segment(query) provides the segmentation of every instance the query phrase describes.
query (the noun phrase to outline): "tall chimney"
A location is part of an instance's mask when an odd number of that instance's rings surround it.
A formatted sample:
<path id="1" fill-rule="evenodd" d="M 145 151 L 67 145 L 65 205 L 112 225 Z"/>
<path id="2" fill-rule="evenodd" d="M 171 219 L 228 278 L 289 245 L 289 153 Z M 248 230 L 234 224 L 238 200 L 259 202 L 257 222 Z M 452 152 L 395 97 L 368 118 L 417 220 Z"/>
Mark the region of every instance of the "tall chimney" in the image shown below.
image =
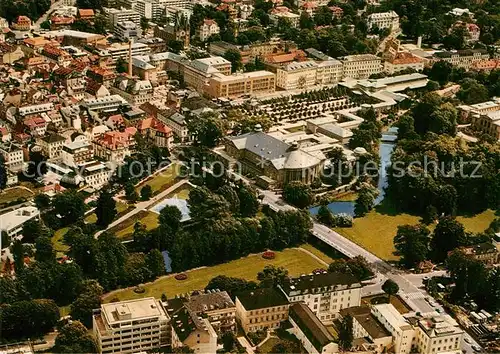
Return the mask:
<path id="1" fill-rule="evenodd" d="M 132 77 L 132 40 L 129 39 L 129 45 L 128 62 L 128 75 L 131 79 Z"/>
<path id="2" fill-rule="evenodd" d="M 417 48 L 419 48 L 420 50 L 422 43 L 422 36 L 419 36 L 417 39 Z"/>

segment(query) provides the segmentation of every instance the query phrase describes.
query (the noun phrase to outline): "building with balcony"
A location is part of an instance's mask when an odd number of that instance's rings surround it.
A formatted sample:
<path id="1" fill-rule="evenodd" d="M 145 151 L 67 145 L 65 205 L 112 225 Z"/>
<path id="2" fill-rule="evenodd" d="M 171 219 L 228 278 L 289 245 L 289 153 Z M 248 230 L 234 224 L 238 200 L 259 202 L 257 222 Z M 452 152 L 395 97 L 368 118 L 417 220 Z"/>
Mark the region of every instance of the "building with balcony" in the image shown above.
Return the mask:
<path id="1" fill-rule="evenodd" d="M 375 28 L 383 29 L 387 28 L 391 30 L 391 31 L 395 31 L 399 29 L 399 17 L 396 12 L 392 11 L 388 11 L 390 12 L 375 13 L 368 15 L 367 22 L 369 29 Z"/>
<path id="2" fill-rule="evenodd" d="M 13 22 L 11 27 L 15 30 L 22 31 L 29 31 L 31 28 L 31 24 L 32 22 L 30 18 L 26 16 L 18 16 L 14 22 Z"/>
<path id="3" fill-rule="evenodd" d="M 32 206 L 28 206 L 22 207 L 7 213 L 1 215 L 2 221 L 0 224 L 0 231 L 6 233 L 9 239 L 13 239 L 11 238 L 22 234 L 22 229 L 23 225 L 26 221 L 34 219 L 38 220 L 40 213 L 36 207 Z M 10 246 L 7 244 L 2 244 L 0 248 L 4 248 Z"/>
<path id="4" fill-rule="evenodd" d="M 359 306 L 361 301 L 361 291 L 362 285 L 355 277 L 345 274 L 324 272 L 326 273 L 306 275 L 296 278 L 287 279 L 280 287 L 280 288 L 290 302 L 304 302 L 311 310 L 322 322 L 327 323 L 332 321 L 338 317 L 340 310 L 351 307 Z"/>
<path id="5" fill-rule="evenodd" d="M 433 65 L 434 63 L 440 61 L 444 61 L 448 62 L 454 66 L 465 69 L 466 70 L 470 70 L 476 62 L 484 61 L 489 59 L 489 55 L 486 50 L 478 49 L 467 49 L 469 50 L 450 51 L 446 51 L 434 53 L 428 65 Z"/>
<path id="6" fill-rule="evenodd" d="M 221 334 L 228 331 L 236 333 L 236 306 L 226 291 L 217 291 L 213 290 L 203 294 L 191 296 L 188 300 L 185 305 L 191 312 L 200 317 L 206 318 L 217 333 Z"/>
<path id="7" fill-rule="evenodd" d="M 105 11 L 107 18 L 107 20 L 112 29 L 117 23 L 122 22 L 129 21 L 134 23 L 138 26 L 140 26 L 140 22 L 141 16 L 138 12 L 130 9 L 120 8 L 122 9 L 110 8 L 106 8 Z"/>
<path id="8" fill-rule="evenodd" d="M 92 159 L 93 157 L 93 150 L 91 144 L 85 140 L 81 141 L 76 141 L 69 143 L 65 143 L 62 148 L 61 155 L 62 162 L 66 165 L 73 168 L 78 166 Z"/>
<path id="9" fill-rule="evenodd" d="M 131 21 L 123 21 L 115 23 L 117 24 L 114 27 L 114 34 L 119 40 L 123 42 L 134 41 L 141 37 L 142 30 L 139 25 Z"/>
<path id="10" fill-rule="evenodd" d="M 156 349 L 160 347 L 163 343 L 167 342 L 167 329 L 169 317 L 159 302 L 153 298 L 140 299 L 104 304 L 102 304 L 100 309 L 94 311 L 93 318 L 93 332 L 97 342 L 98 348 L 100 353 L 133 353 Z"/>
<path id="11" fill-rule="evenodd" d="M 4 159 L 6 168 L 10 171 L 17 172 L 24 169 L 24 153 L 22 147 L 18 145 L 11 142 L 0 144 L 0 153 Z"/>
<path id="12" fill-rule="evenodd" d="M 94 155 L 115 165 L 121 165 L 126 157 L 131 155 L 135 147 L 135 141 L 134 136 L 137 130 L 134 128 L 126 128 L 124 132 L 115 131 L 107 132 L 98 137 L 93 140 Z"/>
<path id="13" fill-rule="evenodd" d="M 91 187 L 96 190 L 98 190 L 106 184 L 107 184 L 111 175 L 111 171 L 104 163 L 97 161 L 90 161 L 82 163 L 79 167 L 79 172 L 81 176 L 85 182 L 85 184 Z"/>
<path id="14" fill-rule="evenodd" d="M 52 134 L 47 136 L 46 136 L 37 140 L 38 145 L 41 147 L 43 155 L 50 159 L 60 158 L 62 150 L 64 144 L 66 140 L 63 136 L 56 134 Z"/>
<path id="15" fill-rule="evenodd" d="M 489 135 L 495 139 L 500 140 L 500 111 L 496 111 L 483 114 L 473 114 L 471 119 L 472 127 L 475 130 Z"/>
<path id="16" fill-rule="evenodd" d="M 340 60 L 343 65 L 343 78 L 363 79 L 369 77 L 373 74 L 377 74 L 381 72 L 382 68 L 381 63 L 381 58 L 376 56 L 372 54 L 361 54 L 357 55 L 351 55 L 344 57 Z"/>
<path id="17" fill-rule="evenodd" d="M 172 148 L 173 140 L 173 130 L 168 126 L 164 123 L 158 119 L 153 117 L 150 117 L 140 120 L 137 126 L 138 132 L 159 147 L 164 147 L 168 149 Z"/>
<path id="18" fill-rule="evenodd" d="M 268 71 L 256 71 L 246 73 L 229 75 L 215 74 L 209 79 L 209 84 L 205 91 L 209 96 L 217 98 L 223 97 L 228 98 L 233 98 L 248 95 L 253 95 L 261 93 L 275 93 L 275 74 Z"/>
<path id="19" fill-rule="evenodd" d="M 237 293 L 235 302 L 236 306 L 236 315 L 243 329 L 246 333 L 269 329 L 275 329 L 279 327 L 281 322 L 288 319 L 288 313 L 289 303 L 284 295 L 279 291 L 272 288 L 261 288 L 253 290 Z"/>

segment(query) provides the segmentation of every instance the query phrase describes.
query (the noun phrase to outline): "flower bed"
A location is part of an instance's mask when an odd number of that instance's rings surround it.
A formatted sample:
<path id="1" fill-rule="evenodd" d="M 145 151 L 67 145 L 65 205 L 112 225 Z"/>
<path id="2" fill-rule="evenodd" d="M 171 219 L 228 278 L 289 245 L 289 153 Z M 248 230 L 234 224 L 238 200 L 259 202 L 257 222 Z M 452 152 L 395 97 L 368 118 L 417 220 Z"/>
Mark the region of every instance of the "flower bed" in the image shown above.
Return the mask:
<path id="1" fill-rule="evenodd" d="M 182 273 L 175 275 L 175 279 L 178 280 L 186 280 L 188 278 L 187 274 L 183 273 Z"/>
<path id="2" fill-rule="evenodd" d="M 276 255 L 275 252 L 271 251 L 267 251 L 262 254 L 262 258 L 267 259 L 274 259 Z"/>

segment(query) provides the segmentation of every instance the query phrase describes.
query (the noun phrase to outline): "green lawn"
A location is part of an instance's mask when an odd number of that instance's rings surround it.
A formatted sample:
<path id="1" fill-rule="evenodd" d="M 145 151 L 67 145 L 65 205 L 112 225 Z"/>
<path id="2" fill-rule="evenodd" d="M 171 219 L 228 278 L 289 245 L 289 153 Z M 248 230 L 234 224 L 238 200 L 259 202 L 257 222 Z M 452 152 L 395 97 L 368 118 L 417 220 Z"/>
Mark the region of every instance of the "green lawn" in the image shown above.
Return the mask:
<path id="1" fill-rule="evenodd" d="M 146 291 L 142 294 L 135 294 L 132 289 L 127 289 L 105 297 L 104 301 L 109 302 L 112 298 L 117 297 L 121 300 L 149 297 L 152 296 L 158 298 L 164 293 L 169 297 L 199 289 L 203 289 L 214 276 L 221 275 L 242 278 L 249 280 L 256 280 L 257 273 L 263 269 L 266 265 L 272 264 L 276 266 L 282 266 L 286 268 L 291 276 L 298 276 L 305 273 L 309 273 L 313 270 L 324 266 L 307 254 L 297 249 L 287 249 L 280 252 L 276 252 L 276 258 L 272 260 L 263 259 L 260 255 L 253 255 L 223 264 L 205 268 L 188 271 L 188 279 L 181 281 L 176 280 L 173 276 L 165 277 L 145 286 Z"/>
<path id="2" fill-rule="evenodd" d="M 14 187 L 11 189 L 9 189 L 5 191 L 0 191 L 0 205 L 15 201 L 20 198 L 26 198 L 26 199 L 30 198 L 34 196 L 34 193 L 27 190 L 23 188 Z"/>
<path id="3" fill-rule="evenodd" d="M 123 215 L 123 213 L 128 209 L 129 205 L 123 202 L 117 202 L 116 204 L 117 216 L 114 218 L 116 219 Z M 94 223 L 97 221 L 97 217 L 95 213 L 91 213 L 93 214 L 89 214 L 85 219 L 85 222 L 91 224 L 89 223 Z"/>
<path id="4" fill-rule="evenodd" d="M 146 185 L 150 185 L 152 189 L 153 194 L 158 193 L 172 185 L 174 183 L 180 172 L 180 165 L 174 164 L 166 169 L 160 172 L 152 178 L 142 183 L 136 187 L 136 191 L 140 194 L 140 189 Z"/>
<path id="5" fill-rule="evenodd" d="M 54 235 L 52 238 L 52 242 L 54 249 L 57 253 L 58 257 L 63 255 L 64 254 L 69 250 L 69 246 L 68 246 L 63 242 L 63 238 L 65 234 L 69 231 L 69 227 L 65 227 L 55 231 Z"/>
<path id="6" fill-rule="evenodd" d="M 304 249 L 310 252 L 325 262 L 329 264 L 335 261 L 334 260 L 334 259 L 330 257 L 317 248 L 310 244 L 304 244 L 300 246 L 299 247 Z"/>
<path id="7" fill-rule="evenodd" d="M 272 353 L 272 348 L 277 344 L 281 342 L 281 339 L 274 337 L 270 337 L 269 339 L 265 341 L 262 345 L 258 347 L 259 351 L 259 353 Z"/>
<path id="8" fill-rule="evenodd" d="M 187 183 L 185 184 L 184 184 L 167 195 L 165 199 L 175 198 L 178 199 L 187 200 L 189 196 L 189 192 L 194 188 L 189 184 Z"/>
<path id="9" fill-rule="evenodd" d="M 158 214 L 153 212 L 147 211 L 141 211 L 108 230 L 110 233 L 114 233 L 118 238 L 127 239 L 131 238 L 134 231 L 134 226 L 136 222 L 140 221 L 144 225 L 145 225 L 147 230 L 152 230 L 158 226 Z"/>
<path id="10" fill-rule="evenodd" d="M 352 228 L 335 228 L 336 231 L 353 241 L 359 244 L 379 257 L 385 260 L 396 260 L 400 258 L 393 254 L 394 250 L 393 239 L 396 234 L 398 225 L 419 223 L 420 217 L 403 213 L 394 215 L 394 213 L 382 214 L 374 209 L 364 217 L 354 219 L 354 223 Z M 466 217 L 460 216 L 456 219 L 463 223 L 466 230 L 475 233 L 484 231 L 495 218 L 494 211 L 488 210 L 484 212 L 471 217 Z M 428 228 L 433 229 L 433 224 Z"/>

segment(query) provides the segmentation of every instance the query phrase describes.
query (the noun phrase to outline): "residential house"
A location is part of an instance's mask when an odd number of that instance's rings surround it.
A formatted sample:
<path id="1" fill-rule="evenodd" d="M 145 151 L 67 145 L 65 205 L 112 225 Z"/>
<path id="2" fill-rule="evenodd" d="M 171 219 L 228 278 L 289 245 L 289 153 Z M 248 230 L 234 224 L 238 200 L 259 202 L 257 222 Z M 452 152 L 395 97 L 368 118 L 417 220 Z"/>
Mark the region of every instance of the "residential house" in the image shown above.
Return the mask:
<path id="1" fill-rule="evenodd" d="M 14 30 L 23 31 L 28 31 L 32 28 L 31 27 L 32 22 L 30 18 L 26 16 L 18 16 L 12 24 L 12 26 L 11 26 Z"/>
<path id="2" fill-rule="evenodd" d="M 369 29 L 375 28 L 383 29 L 387 28 L 393 31 L 397 31 L 399 28 L 399 17 L 396 12 L 392 11 L 388 11 L 390 12 L 374 13 L 368 15 L 367 22 Z"/>
<path id="3" fill-rule="evenodd" d="M 41 137 L 45 135 L 47 127 L 47 123 L 44 119 L 39 116 L 33 116 L 35 117 L 24 119 L 23 124 L 29 134 L 33 137 Z"/>
<path id="4" fill-rule="evenodd" d="M 202 294 L 190 296 L 185 305 L 191 312 L 200 317 L 207 319 L 218 334 L 230 331 L 231 332 L 236 333 L 236 306 L 226 291 L 214 291 L 216 290 Z"/>
<path id="5" fill-rule="evenodd" d="M 251 290 L 237 293 L 235 302 L 236 306 L 236 315 L 245 333 L 268 329 L 272 330 L 278 328 L 282 322 L 288 320 L 288 313 L 289 303 L 285 296 L 278 290 L 271 288 L 258 288 L 260 289 Z"/>
<path id="6" fill-rule="evenodd" d="M 63 136 L 56 134 L 52 134 L 41 138 L 37 140 L 38 145 L 41 147 L 43 155 L 50 159 L 55 159 L 60 157 L 63 146 L 66 140 Z"/>
<path id="7" fill-rule="evenodd" d="M 220 33 L 220 29 L 216 21 L 215 20 L 209 19 L 204 19 L 203 21 L 196 30 L 196 35 L 200 40 L 204 42 L 205 41 L 213 35 L 219 34 Z"/>
<path id="8" fill-rule="evenodd" d="M 159 111 L 158 114 L 158 119 L 160 120 L 172 129 L 174 136 L 181 142 L 185 142 L 190 140 L 190 136 L 188 130 L 185 116 L 177 112 L 173 113 L 166 111 Z"/>
<path id="9" fill-rule="evenodd" d="M 85 20 L 93 20 L 95 16 L 95 14 L 93 9 L 78 9 L 78 18 Z"/>
<path id="10" fill-rule="evenodd" d="M 153 99 L 153 88 L 151 82 L 148 80 L 142 80 L 130 79 L 126 77 L 119 77 L 115 82 L 114 86 L 111 87 L 111 92 L 115 93 L 119 95 L 129 102 L 132 106 L 137 106 L 149 101 Z"/>
<path id="11" fill-rule="evenodd" d="M 111 171 L 104 163 L 97 161 L 88 161 L 90 162 L 85 162 L 79 165 L 79 169 L 80 173 L 84 180 L 86 184 L 96 190 L 100 189 L 106 184 L 107 184 L 111 175 Z"/>
<path id="12" fill-rule="evenodd" d="M 93 152 L 92 145 L 86 140 L 73 141 L 75 142 L 66 143 L 63 145 L 61 153 L 61 159 L 63 163 L 67 166 L 75 168 L 76 167 L 83 164 L 88 161 L 92 160 L 93 156 Z"/>
<path id="13" fill-rule="evenodd" d="M 134 136 L 136 132 L 136 128 L 126 128 L 124 132 L 113 131 L 102 134 L 102 136 L 95 138 L 93 141 L 94 152 L 95 156 L 110 162 L 115 165 L 119 165 L 123 163 L 125 157 L 130 156 L 135 146 Z"/>
<path id="14" fill-rule="evenodd" d="M 462 247 L 461 249 L 465 254 L 470 256 L 474 259 L 482 262 L 488 265 L 495 265 L 498 261 L 498 256 L 499 252 L 497 248 L 490 242 L 486 242 L 466 247 Z"/>
<path id="15" fill-rule="evenodd" d="M 24 169 L 24 154 L 23 150 L 21 146 L 11 142 L 0 144 L 0 153 L 4 159 L 6 168 L 11 171 L 16 172 L 20 171 L 20 170 Z"/>
<path id="16" fill-rule="evenodd" d="M 144 119 L 140 120 L 137 126 L 138 132 L 145 137 L 153 142 L 157 146 L 166 148 L 170 150 L 172 146 L 173 142 L 173 130 L 165 123 L 156 118 L 152 117 L 149 117 Z"/>
<path id="17" fill-rule="evenodd" d="M 464 332 L 457 323 L 451 316 L 447 315 L 437 316 L 430 318 L 425 318 L 418 320 L 416 327 L 415 342 L 417 351 L 422 354 L 449 353 L 453 352 L 456 353 L 461 353 L 461 344 Z"/>

